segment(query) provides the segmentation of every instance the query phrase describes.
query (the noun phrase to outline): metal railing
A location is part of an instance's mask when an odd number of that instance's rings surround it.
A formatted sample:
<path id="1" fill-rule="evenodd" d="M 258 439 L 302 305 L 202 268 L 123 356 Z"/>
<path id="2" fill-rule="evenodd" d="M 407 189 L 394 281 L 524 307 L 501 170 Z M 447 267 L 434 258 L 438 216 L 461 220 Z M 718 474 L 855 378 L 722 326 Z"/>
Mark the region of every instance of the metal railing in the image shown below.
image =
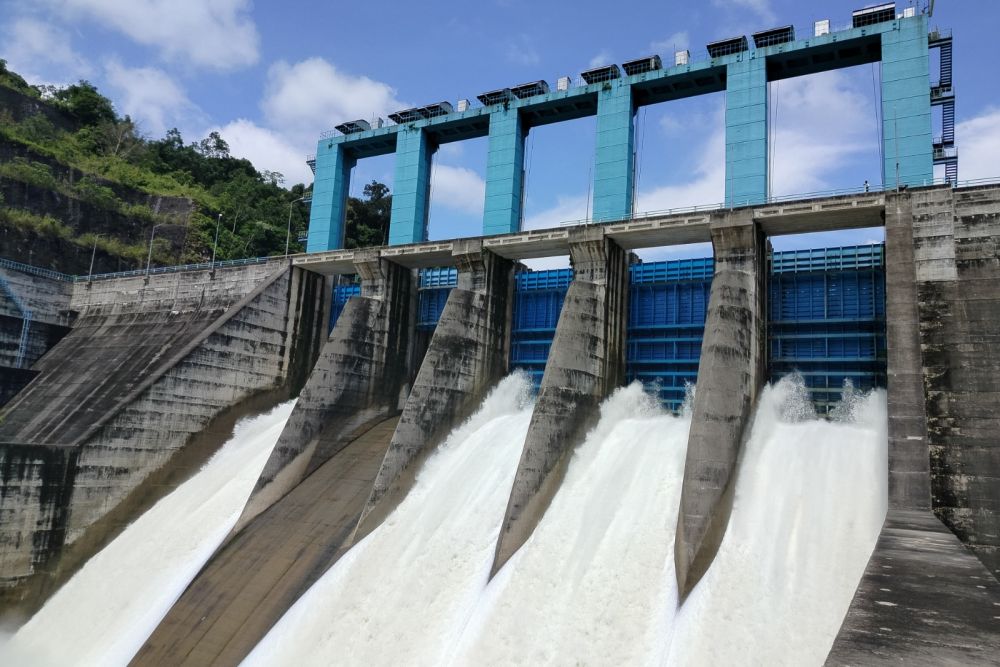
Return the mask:
<path id="1" fill-rule="evenodd" d="M 12 269 L 20 272 L 66 282 L 72 282 L 76 279 L 74 276 L 47 269 L 26 264 L 3 258 L 0 258 L 0 267 Z"/>
<path id="2" fill-rule="evenodd" d="M 261 264 L 277 261 L 287 261 L 287 256 L 276 256 L 274 257 L 262 257 L 220 261 L 168 266 L 148 269 L 140 269 L 127 271 L 97 274 L 90 276 L 72 276 L 71 279 L 75 282 L 82 282 L 120 278 L 173 273 L 180 272 L 202 270 L 212 270 L 220 268 Z"/>
<path id="3" fill-rule="evenodd" d="M 14 368 L 24 368 L 26 362 L 28 343 L 33 313 L 16 294 L 4 278 L 0 276 L 0 289 L 12 302 L 21 315 L 22 320 L 22 324 L 19 342 L 15 358 Z"/>

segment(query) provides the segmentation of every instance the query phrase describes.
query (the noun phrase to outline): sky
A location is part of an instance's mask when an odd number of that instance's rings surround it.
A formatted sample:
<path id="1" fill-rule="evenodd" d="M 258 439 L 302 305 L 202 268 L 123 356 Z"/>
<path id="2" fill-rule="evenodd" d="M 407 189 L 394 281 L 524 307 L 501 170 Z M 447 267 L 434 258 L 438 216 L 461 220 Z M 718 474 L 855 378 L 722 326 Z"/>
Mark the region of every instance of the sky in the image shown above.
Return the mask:
<path id="1" fill-rule="evenodd" d="M 634 1 L 623 6 L 589 0 L 557 3 L 534 0 L 496 0 L 370 3 L 221 0 L 0 0 L 0 57 L 31 82 L 61 85 L 89 79 L 153 139 L 175 126 L 190 143 L 218 130 L 237 156 L 250 158 L 258 169 L 282 172 L 286 186 L 313 179 L 304 157 L 315 152 L 319 134 L 344 121 L 381 116 L 410 106 L 475 97 L 478 93 L 530 81 L 577 75 L 590 67 L 659 53 L 670 64 L 676 49 L 690 49 L 692 60 L 705 57 L 705 44 L 714 40 L 792 23 L 801 37 L 811 34 L 814 20 L 830 18 L 833 29 L 850 24 L 851 12 L 867 2 L 779 0 Z M 876 118 L 878 65 L 864 66 L 771 83 L 772 195 L 787 195 L 880 184 Z M 724 93 L 642 107 L 637 116 L 637 212 L 719 203 L 724 193 Z M 937 0 L 930 25 L 953 29 L 959 179 L 1000 177 L 1000 106 L 993 49 L 1000 10 L 997 0 Z M 527 141 L 524 228 L 548 227 L 587 217 L 594 148 L 594 117 L 532 129 Z M 480 235 L 486 159 L 486 138 L 443 145 L 435 155 L 431 190 L 430 239 Z M 881 229 L 774 239 L 776 249 L 879 241 Z M 392 156 L 360 160 L 352 178 L 351 194 L 360 197 L 364 184 L 375 178 L 392 186 Z M 646 259 L 711 254 L 704 246 L 645 251 Z"/>

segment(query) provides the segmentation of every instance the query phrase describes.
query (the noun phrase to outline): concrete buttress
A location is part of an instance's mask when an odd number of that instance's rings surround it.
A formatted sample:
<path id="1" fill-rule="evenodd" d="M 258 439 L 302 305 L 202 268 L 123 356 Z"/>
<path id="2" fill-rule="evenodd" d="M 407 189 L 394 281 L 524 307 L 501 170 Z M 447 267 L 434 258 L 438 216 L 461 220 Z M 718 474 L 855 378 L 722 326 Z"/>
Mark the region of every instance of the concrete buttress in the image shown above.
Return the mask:
<path id="1" fill-rule="evenodd" d="M 397 412 L 400 394 L 409 379 L 409 342 L 411 338 L 413 290 L 410 270 L 379 257 L 377 249 L 355 254 L 355 265 L 362 282 L 361 295 L 353 298 L 346 304 L 251 495 L 232 534 L 236 533 L 252 519 L 292 489 L 306 477 L 367 429 Z"/>
<path id="2" fill-rule="evenodd" d="M 451 291 L 436 327 L 358 526 L 355 539 L 360 539 L 381 523 L 405 496 L 421 463 L 446 436 L 478 407 L 491 387 L 502 378 L 507 366 L 513 283 L 513 263 L 483 249 L 481 239 L 467 239 L 454 241 L 453 255 L 458 271 L 458 284 Z"/>
<path id="3" fill-rule="evenodd" d="M 765 242 L 752 217 L 751 210 L 745 209 L 713 215 L 711 231 L 714 249 L 715 267 L 699 364 L 697 387 L 689 436 L 675 546 L 675 562 L 681 601 L 685 598 L 713 560 L 724 535 L 731 511 L 738 461 L 749 428 L 758 391 L 765 379 L 766 366 L 765 343 Z"/>
<path id="4" fill-rule="evenodd" d="M 572 452 L 596 421 L 600 402 L 614 389 L 624 383 L 625 374 L 625 338 L 629 281 L 627 252 L 604 235 L 601 226 L 572 228 L 569 240 L 574 279 L 567 292 L 515 478 L 498 542 L 491 575 L 496 573 L 528 538 L 547 508 L 562 478 Z"/>

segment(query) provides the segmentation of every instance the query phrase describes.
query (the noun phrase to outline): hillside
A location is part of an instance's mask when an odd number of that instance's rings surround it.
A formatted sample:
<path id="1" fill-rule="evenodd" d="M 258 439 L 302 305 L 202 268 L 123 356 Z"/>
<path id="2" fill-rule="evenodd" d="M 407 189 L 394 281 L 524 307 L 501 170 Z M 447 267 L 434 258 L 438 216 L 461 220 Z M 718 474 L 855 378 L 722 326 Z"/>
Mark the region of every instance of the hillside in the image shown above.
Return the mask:
<path id="1" fill-rule="evenodd" d="M 187 143 L 175 128 L 158 140 L 143 136 L 129 116 L 119 117 L 111 102 L 86 80 L 64 88 L 32 86 L 0 60 L 0 256 L 68 273 L 87 274 L 93 252 L 95 273 L 145 267 L 153 235 L 152 266 L 209 261 L 218 229 L 217 260 L 285 254 L 286 227 L 291 217 L 289 253 L 304 251 L 298 240 L 308 228 L 310 185 L 297 184 L 286 190 L 281 173 L 257 170 L 249 160 L 233 157 L 223 137 L 215 132 L 197 142 Z M 346 243 L 350 246 L 384 243 L 391 199 L 385 186 L 374 182 L 365 188 L 365 199 L 349 201 Z"/>

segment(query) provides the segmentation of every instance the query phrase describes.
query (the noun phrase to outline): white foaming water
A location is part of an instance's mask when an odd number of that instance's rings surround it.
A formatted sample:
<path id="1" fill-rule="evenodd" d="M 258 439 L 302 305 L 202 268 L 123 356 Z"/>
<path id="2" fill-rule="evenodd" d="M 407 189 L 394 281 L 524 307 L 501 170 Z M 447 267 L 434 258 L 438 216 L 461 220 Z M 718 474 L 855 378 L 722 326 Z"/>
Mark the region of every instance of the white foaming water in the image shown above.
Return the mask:
<path id="1" fill-rule="evenodd" d="M 459 646 L 455 663 L 473 665 L 512 664 L 536 665 L 553 664 L 634 665 L 657 661 L 667 645 L 660 641 L 672 621 L 677 602 L 673 548 L 688 432 L 690 420 L 666 415 L 637 383 L 615 393 L 602 407 L 600 422 L 573 456 L 562 485 L 530 539 L 492 581 Z"/>
<path id="2" fill-rule="evenodd" d="M 89 561 L 0 649 L 0 665 L 91 665 L 103 667 L 127 664 L 234 525 L 295 403 L 290 400 L 264 415 L 239 422 L 232 437 L 199 472 L 153 506 Z"/>
<path id="3" fill-rule="evenodd" d="M 441 663 L 486 584 L 499 531 L 530 419 L 530 383 L 524 375 L 516 374 L 504 379 L 485 401 L 479 411 L 453 433 L 423 465 L 410 492 L 386 521 L 350 550 L 298 600 L 247 658 L 244 665 L 432 665 Z"/>
<path id="4" fill-rule="evenodd" d="M 717 557 L 676 616 L 668 665 L 823 665 L 878 537 L 887 509 L 887 416 L 884 390 L 850 397 L 829 422 L 816 417 L 800 378 L 792 376 L 764 389 L 740 469 L 732 516 Z"/>

